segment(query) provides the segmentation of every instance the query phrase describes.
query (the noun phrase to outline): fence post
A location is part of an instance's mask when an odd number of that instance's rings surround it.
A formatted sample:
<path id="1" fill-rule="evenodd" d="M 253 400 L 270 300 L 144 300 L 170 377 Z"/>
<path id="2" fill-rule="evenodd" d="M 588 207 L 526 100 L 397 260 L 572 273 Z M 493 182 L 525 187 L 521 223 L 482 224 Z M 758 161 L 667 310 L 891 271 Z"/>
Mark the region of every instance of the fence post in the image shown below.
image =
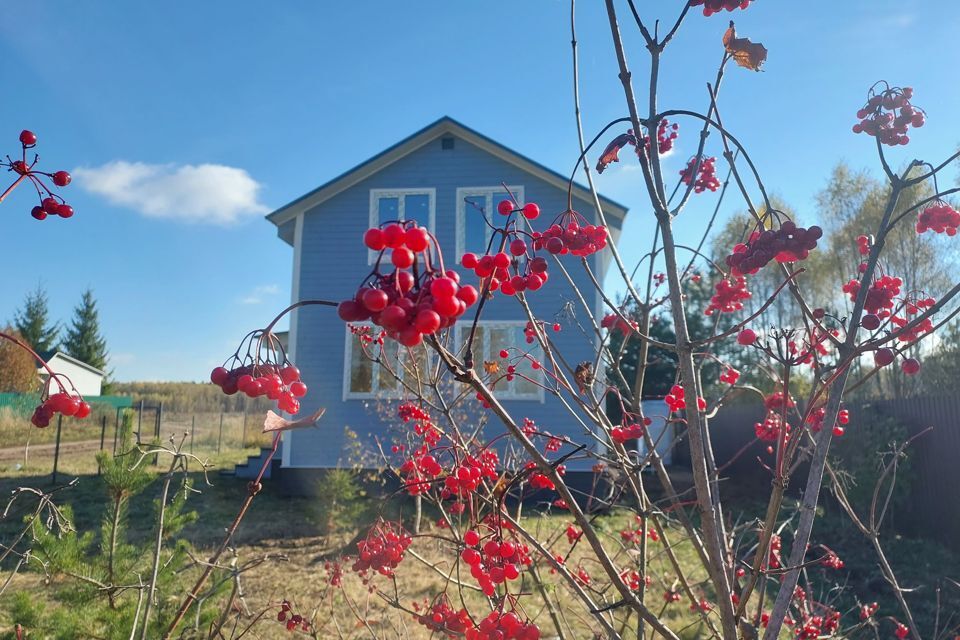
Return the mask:
<path id="1" fill-rule="evenodd" d="M 105 414 L 102 418 L 101 424 L 100 447 L 100 451 L 104 450 L 106 423 L 107 421 Z M 101 466 L 98 458 L 97 476 L 101 476 Z"/>
<path id="2" fill-rule="evenodd" d="M 52 477 L 52 485 L 57 483 L 58 468 L 59 454 L 61 438 L 62 418 L 62 413 L 58 417 L 55 450 Z"/>
<path id="3" fill-rule="evenodd" d="M 119 424 L 120 420 L 121 408 L 117 407 L 116 415 L 115 430 L 113 442 L 113 455 L 116 455 L 118 440 Z"/>
<path id="4" fill-rule="evenodd" d="M 159 443 L 161 431 L 161 425 L 163 409 L 163 403 L 161 400 L 158 405 L 155 420 L 154 437 Z M 158 465 L 159 454 L 158 453 L 153 456 L 153 465 L 156 466 Z"/>
<path id="5" fill-rule="evenodd" d="M 196 418 L 195 413 L 192 417 L 191 429 L 190 444 L 190 454 L 192 455 L 194 450 L 195 428 L 196 424 Z"/>
<path id="6" fill-rule="evenodd" d="M 223 431 L 223 413 L 221 410 L 220 417 L 219 433 L 218 440 L 217 452 L 218 456 L 221 452 L 221 448 Z"/>
<path id="7" fill-rule="evenodd" d="M 138 405 L 138 415 L 137 436 L 137 440 L 136 440 L 138 447 L 141 443 L 141 436 L 142 418 L 144 407 L 144 400 L 141 399 Z"/>

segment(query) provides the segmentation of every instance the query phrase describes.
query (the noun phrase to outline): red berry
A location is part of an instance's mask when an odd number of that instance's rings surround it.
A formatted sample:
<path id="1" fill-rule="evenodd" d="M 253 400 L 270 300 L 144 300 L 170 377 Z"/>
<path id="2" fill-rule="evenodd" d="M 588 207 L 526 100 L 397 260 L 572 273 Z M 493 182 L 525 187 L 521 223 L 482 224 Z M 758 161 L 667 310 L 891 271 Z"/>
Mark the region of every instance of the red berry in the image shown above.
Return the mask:
<path id="1" fill-rule="evenodd" d="M 229 379 L 229 373 L 227 369 L 223 367 L 217 367 L 212 370 L 210 376 L 211 382 L 219 386 L 223 386 L 225 382 Z"/>
<path id="2" fill-rule="evenodd" d="M 385 245 L 384 233 L 379 228 L 371 228 L 365 232 L 363 239 L 365 245 L 371 250 L 378 251 L 384 249 Z"/>
<path id="3" fill-rule="evenodd" d="M 413 263 L 415 258 L 413 251 L 404 247 L 398 247 L 393 249 L 391 256 L 391 261 L 394 266 L 401 269 L 410 267 Z"/>
<path id="4" fill-rule="evenodd" d="M 52 179 L 55 185 L 60 187 L 64 187 L 70 184 L 72 178 L 70 174 L 66 171 L 58 171 L 53 174 Z"/>
<path id="5" fill-rule="evenodd" d="M 38 206 L 34 206 L 31 211 L 31 216 L 38 220 L 44 220 L 47 216 L 47 214 L 42 207 Z"/>
<path id="6" fill-rule="evenodd" d="M 19 139 L 22 145 L 29 147 L 35 145 L 37 142 L 37 136 L 32 132 L 28 130 L 23 130 L 20 134 Z"/>
<path id="7" fill-rule="evenodd" d="M 457 293 L 457 298 L 462 301 L 468 306 L 471 306 L 476 303 L 479 297 L 479 293 L 476 288 L 471 285 L 466 285 L 468 286 L 461 287 Z"/>
<path id="8" fill-rule="evenodd" d="M 866 330 L 873 331 L 880 327 L 881 322 L 880 318 L 874 314 L 865 314 L 861 320 L 861 324 Z"/>
<path id="9" fill-rule="evenodd" d="M 417 330 L 423 334 L 431 334 L 435 332 L 440 328 L 441 318 L 439 314 L 432 310 L 426 309 L 419 312 L 416 317 L 414 323 Z"/>
<path id="10" fill-rule="evenodd" d="M 737 341 L 740 345 L 747 346 L 751 345 L 756 341 L 757 337 L 756 332 L 751 329 L 744 329 L 737 335 Z"/>
<path id="11" fill-rule="evenodd" d="M 301 376 L 299 369 L 295 366 L 291 364 L 282 368 L 279 373 L 281 379 L 284 384 L 291 384 L 299 380 Z"/>
<path id="12" fill-rule="evenodd" d="M 354 300 L 345 300 L 338 305 L 337 312 L 340 319 L 346 322 L 357 322 L 366 319 L 369 315 L 365 308 L 365 306 Z"/>
<path id="13" fill-rule="evenodd" d="M 468 253 L 463 254 L 461 261 L 462 266 L 468 269 L 473 269 L 477 267 L 478 263 L 478 257 L 473 253 Z"/>
<path id="14" fill-rule="evenodd" d="M 430 286 L 430 293 L 435 298 L 445 298 L 454 297 L 457 293 L 458 288 L 456 282 L 450 278 L 443 277 L 433 280 Z"/>
<path id="15" fill-rule="evenodd" d="M 498 213 L 502 215 L 507 216 L 511 214 L 514 210 L 514 204 L 509 200 L 501 200 L 497 206 Z"/>
<path id="16" fill-rule="evenodd" d="M 901 368 L 904 373 L 908 375 L 914 375 L 920 371 L 921 366 L 918 360 L 914 358 L 910 358 L 905 360 L 901 363 Z"/>
<path id="17" fill-rule="evenodd" d="M 59 204 L 56 209 L 56 214 L 65 219 L 74 216 L 74 211 L 73 207 L 64 203 L 65 204 Z"/>
<path id="18" fill-rule="evenodd" d="M 473 530 L 468 530 L 464 535 L 464 543 L 470 546 L 475 546 L 479 545 L 480 537 L 477 531 Z"/>
<path id="19" fill-rule="evenodd" d="M 406 236 L 403 227 L 398 224 L 392 223 L 383 228 L 382 231 L 384 242 L 386 247 L 395 248 L 400 247 L 404 244 Z"/>
<path id="20" fill-rule="evenodd" d="M 515 256 L 520 256 L 525 254 L 527 250 L 527 246 L 525 241 L 519 238 L 512 241 L 509 246 L 510 253 Z"/>
<path id="21" fill-rule="evenodd" d="M 875 363 L 878 367 L 883 367 L 892 363 L 895 358 L 893 351 L 887 348 L 881 348 L 876 351 L 874 355 Z"/>
<path id="22" fill-rule="evenodd" d="M 59 202 L 55 198 L 51 197 L 45 197 L 41 202 L 41 206 L 48 214 L 55 215 L 58 213 L 57 209 L 59 206 Z"/>
<path id="23" fill-rule="evenodd" d="M 91 410 L 91 406 L 85 401 L 81 401 L 75 414 L 74 415 L 75 418 L 80 419 L 86 418 L 90 414 Z"/>
<path id="24" fill-rule="evenodd" d="M 525 218 L 529 219 L 533 219 L 537 218 L 540 214 L 540 210 L 539 206 L 535 203 L 528 203 L 523 206 L 522 212 Z"/>
<path id="25" fill-rule="evenodd" d="M 380 312 L 386 308 L 389 303 L 389 298 L 386 292 L 378 289 L 367 289 L 363 294 L 361 302 L 365 308 L 372 313 Z"/>
<path id="26" fill-rule="evenodd" d="M 424 251 L 429 246 L 429 236 L 425 228 L 417 227 L 411 227 L 405 231 L 405 244 L 410 250 L 416 253 Z"/>

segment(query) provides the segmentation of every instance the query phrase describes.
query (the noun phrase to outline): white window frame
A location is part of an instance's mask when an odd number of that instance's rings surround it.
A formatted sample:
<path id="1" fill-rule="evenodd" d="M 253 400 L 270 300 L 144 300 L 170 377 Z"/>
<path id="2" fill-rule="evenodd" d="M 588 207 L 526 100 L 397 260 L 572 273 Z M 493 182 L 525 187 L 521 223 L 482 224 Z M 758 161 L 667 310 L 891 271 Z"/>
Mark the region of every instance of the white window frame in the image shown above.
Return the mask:
<path id="1" fill-rule="evenodd" d="M 516 393 L 498 385 L 493 391 L 498 399 L 516 401 L 545 402 L 545 390 L 543 386 L 537 386 L 536 393 Z M 479 320 L 477 325 L 484 328 L 491 327 L 516 327 L 518 337 L 522 334 L 522 330 L 526 327 L 527 321 L 523 320 Z M 472 323 L 464 320 L 455 325 L 456 335 L 455 337 L 457 348 L 461 349 L 469 335 Z M 534 352 L 534 357 L 539 357 L 542 364 L 543 357 L 541 347 L 536 340 L 528 345 L 521 337 L 519 344 L 509 346 Z M 543 374 L 532 370 L 526 375 L 542 385 Z M 483 358 L 476 358 L 476 350 L 475 348 L 476 367 L 483 367 Z M 516 381 L 508 382 L 504 378 L 499 385 L 506 383 L 514 386 Z M 511 351 L 511 358 L 516 355 L 515 351 Z M 489 336 L 489 331 L 484 333 Z"/>
<path id="2" fill-rule="evenodd" d="M 491 223 L 496 224 L 496 208 L 497 203 L 493 202 L 493 193 L 505 193 L 503 185 L 485 187 L 458 187 L 456 191 L 456 256 L 458 260 L 466 250 L 466 224 L 467 206 L 464 200 L 468 197 L 484 196 L 486 200 L 484 211 Z M 519 185 L 510 186 L 506 187 L 515 196 L 520 206 L 524 206 L 524 187 Z M 485 244 L 489 241 L 492 231 L 487 227 L 485 238 Z"/>
<path id="3" fill-rule="evenodd" d="M 372 369 L 372 383 L 373 389 L 369 392 L 352 392 L 350 387 L 351 379 L 351 369 L 353 350 L 360 348 L 359 339 L 350 329 L 350 325 L 345 325 L 344 354 L 342 384 L 342 401 L 399 398 L 409 393 L 402 383 L 398 381 L 396 390 L 383 391 L 378 388 L 379 375 L 377 368 L 383 366 L 374 360 L 367 359 Z M 370 323 L 351 323 L 352 326 L 363 326 L 368 327 L 374 332 L 380 332 L 381 328 Z M 432 352 L 428 350 L 428 359 L 432 360 L 431 365 L 435 364 Z M 405 353 L 408 348 L 398 345 L 399 353 Z M 395 369 L 402 379 L 404 373 Z M 385 337 L 384 342 L 393 342 L 393 340 Z M 374 345 L 374 349 L 380 348 Z"/>
<path id="4" fill-rule="evenodd" d="M 435 233 L 436 203 L 436 188 L 416 188 L 378 189 L 370 189 L 369 202 L 369 228 L 378 227 L 380 223 L 378 202 L 382 198 L 396 197 L 398 201 L 398 220 L 405 220 L 405 195 L 428 195 L 428 228 L 431 234 Z M 380 252 L 368 250 L 368 264 L 374 264 Z"/>

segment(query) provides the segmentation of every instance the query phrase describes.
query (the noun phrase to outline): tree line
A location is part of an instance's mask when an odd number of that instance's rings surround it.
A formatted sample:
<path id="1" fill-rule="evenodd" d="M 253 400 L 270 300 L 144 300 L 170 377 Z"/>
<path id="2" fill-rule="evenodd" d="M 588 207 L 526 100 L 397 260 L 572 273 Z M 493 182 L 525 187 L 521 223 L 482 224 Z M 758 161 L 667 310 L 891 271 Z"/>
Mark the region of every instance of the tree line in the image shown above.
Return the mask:
<path id="1" fill-rule="evenodd" d="M 101 331 L 98 308 L 92 289 L 86 289 L 75 307 L 69 323 L 51 320 L 48 297 L 41 284 L 35 290 L 27 294 L 21 307 L 15 313 L 5 330 L 27 343 L 39 354 L 60 351 L 102 371 L 107 372 L 108 352 L 106 340 Z M 38 383 L 37 364 L 29 354 L 5 341 L 0 346 L 0 393 L 23 393 L 35 391 Z M 104 390 L 109 388 L 105 379 Z"/>

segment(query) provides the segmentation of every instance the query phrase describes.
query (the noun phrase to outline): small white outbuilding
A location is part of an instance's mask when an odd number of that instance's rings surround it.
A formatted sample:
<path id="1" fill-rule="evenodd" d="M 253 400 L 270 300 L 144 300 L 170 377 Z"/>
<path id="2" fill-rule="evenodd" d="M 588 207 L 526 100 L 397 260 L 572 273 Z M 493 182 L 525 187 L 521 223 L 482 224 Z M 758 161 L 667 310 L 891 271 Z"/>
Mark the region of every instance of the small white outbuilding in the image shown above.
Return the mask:
<path id="1" fill-rule="evenodd" d="M 52 351 L 40 354 L 46 362 L 48 367 L 56 373 L 67 377 L 73 384 L 79 394 L 85 397 L 100 396 L 105 372 L 60 351 Z M 38 366 L 38 372 L 44 384 L 49 376 L 48 370 L 42 366 Z"/>

